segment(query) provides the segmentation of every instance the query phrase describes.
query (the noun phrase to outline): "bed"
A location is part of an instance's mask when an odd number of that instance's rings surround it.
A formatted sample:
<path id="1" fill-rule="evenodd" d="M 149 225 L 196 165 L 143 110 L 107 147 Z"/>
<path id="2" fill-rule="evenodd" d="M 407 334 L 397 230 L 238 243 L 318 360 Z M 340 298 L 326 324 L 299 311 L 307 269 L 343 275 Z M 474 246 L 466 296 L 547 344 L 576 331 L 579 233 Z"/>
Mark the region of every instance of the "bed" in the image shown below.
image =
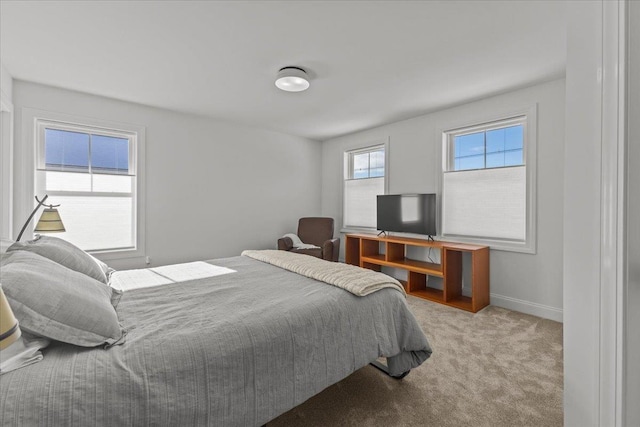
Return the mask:
<path id="1" fill-rule="evenodd" d="M 43 361 L 0 375 L 0 425 L 180 425 L 261 426 L 382 356 L 387 357 L 388 373 L 398 376 L 420 365 L 432 354 L 428 341 L 407 306 L 403 293 L 391 287 L 380 288 L 365 296 L 358 296 L 341 288 L 245 255 L 236 257 L 151 269 L 112 273 L 111 286 L 123 289 L 116 306 L 118 319 L 127 336 L 107 347 L 86 348 L 54 341 L 45 349 Z"/>

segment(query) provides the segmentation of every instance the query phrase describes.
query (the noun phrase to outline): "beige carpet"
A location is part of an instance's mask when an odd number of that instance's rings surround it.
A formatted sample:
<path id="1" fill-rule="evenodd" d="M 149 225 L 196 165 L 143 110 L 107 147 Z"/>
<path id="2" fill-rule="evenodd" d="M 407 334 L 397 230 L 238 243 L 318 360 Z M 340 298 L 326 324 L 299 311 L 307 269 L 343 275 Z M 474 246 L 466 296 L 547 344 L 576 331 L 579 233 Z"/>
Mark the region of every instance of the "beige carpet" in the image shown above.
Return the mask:
<path id="1" fill-rule="evenodd" d="M 466 312 L 409 296 L 408 302 L 429 340 L 434 352 L 430 359 L 402 380 L 391 379 L 371 366 L 365 367 L 269 423 L 268 427 L 285 426 L 551 426 L 562 426 L 563 420 L 562 391 L 563 387 L 562 324 L 504 309 L 491 306 L 476 314 Z"/>

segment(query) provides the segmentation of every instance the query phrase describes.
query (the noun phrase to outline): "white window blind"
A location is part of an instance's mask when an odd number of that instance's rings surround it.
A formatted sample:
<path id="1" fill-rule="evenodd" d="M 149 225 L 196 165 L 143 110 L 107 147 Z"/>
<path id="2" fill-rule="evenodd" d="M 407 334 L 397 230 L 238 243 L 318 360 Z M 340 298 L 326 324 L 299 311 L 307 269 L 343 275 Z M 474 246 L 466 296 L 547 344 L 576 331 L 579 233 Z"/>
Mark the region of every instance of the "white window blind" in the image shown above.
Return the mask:
<path id="1" fill-rule="evenodd" d="M 57 195 L 49 197 L 62 206 L 58 208 L 67 232 L 55 234 L 55 237 L 62 238 L 87 251 L 98 251 L 135 248 L 135 216 L 134 201 L 132 195 L 116 197 L 103 197 L 70 195 L 66 196 Z"/>
<path id="2" fill-rule="evenodd" d="M 344 188 L 344 225 L 346 228 L 351 227 L 363 227 L 376 228 L 376 209 L 377 195 L 384 194 L 384 177 L 375 177 L 377 178 L 357 179 L 346 180 Z"/>
<path id="3" fill-rule="evenodd" d="M 526 235 L 526 170 L 525 166 L 445 172 L 443 179 L 443 205 L 442 226 L 444 235 L 470 236 L 471 237 L 525 241 Z"/>

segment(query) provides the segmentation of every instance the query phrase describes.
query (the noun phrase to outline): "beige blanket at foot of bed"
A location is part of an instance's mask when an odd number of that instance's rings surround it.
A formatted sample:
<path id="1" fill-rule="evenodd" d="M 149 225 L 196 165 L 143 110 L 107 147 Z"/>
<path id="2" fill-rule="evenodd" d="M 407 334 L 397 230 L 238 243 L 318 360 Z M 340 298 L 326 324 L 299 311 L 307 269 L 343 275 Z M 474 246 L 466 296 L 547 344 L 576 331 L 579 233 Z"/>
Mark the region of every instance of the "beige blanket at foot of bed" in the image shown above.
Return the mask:
<path id="1" fill-rule="evenodd" d="M 406 295 L 404 288 L 397 280 L 385 274 L 347 264 L 327 261 L 307 255 L 293 253 L 280 250 L 244 250 L 241 255 L 271 264 L 307 277 L 327 283 L 343 289 L 357 296 L 364 296 L 384 288 L 393 288 Z"/>

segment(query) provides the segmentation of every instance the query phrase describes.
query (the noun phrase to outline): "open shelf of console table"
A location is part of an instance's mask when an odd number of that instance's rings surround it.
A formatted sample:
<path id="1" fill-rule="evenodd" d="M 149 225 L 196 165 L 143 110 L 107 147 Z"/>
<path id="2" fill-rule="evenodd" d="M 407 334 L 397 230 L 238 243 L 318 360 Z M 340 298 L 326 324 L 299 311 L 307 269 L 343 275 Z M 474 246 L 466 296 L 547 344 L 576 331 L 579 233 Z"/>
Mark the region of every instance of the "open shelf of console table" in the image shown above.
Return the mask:
<path id="1" fill-rule="evenodd" d="M 489 247 L 476 245 L 390 236 L 381 237 L 367 234 L 346 234 L 346 263 L 378 271 L 384 266 L 407 270 L 407 281 L 401 281 L 408 294 L 476 313 L 489 304 Z M 441 263 L 437 264 L 415 259 L 407 258 L 407 246 L 434 248 L 439 250 Z M 462 283 L 463 253 L 469 253 L 471 258 L 471 297 L 462 294 Z M 443 283 L 442 290 L 427 286 L 427 276 L 441 277 Z"/>

